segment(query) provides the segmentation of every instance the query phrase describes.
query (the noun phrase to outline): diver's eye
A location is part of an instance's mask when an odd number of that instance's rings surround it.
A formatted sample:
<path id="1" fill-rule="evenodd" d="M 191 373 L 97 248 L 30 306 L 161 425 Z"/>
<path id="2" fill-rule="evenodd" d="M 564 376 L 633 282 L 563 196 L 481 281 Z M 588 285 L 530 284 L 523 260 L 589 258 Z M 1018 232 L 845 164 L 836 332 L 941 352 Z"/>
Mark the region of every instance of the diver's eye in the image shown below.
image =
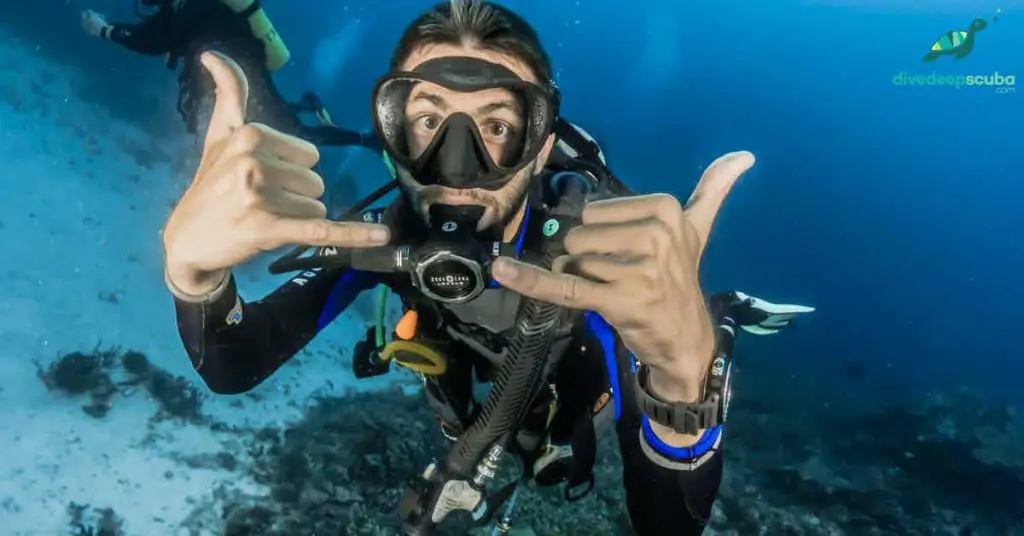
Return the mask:
<path id="1" fill-rule="evenodd" d="M 490 121 L 483 126 L 482 133 L 486 138 L 492 141 L 503 142 L 512 135 L 512 127 L 503 122 L 497 121 Z"/>
<path id="2" fill-rule="evenodd" d="M 437 129 L 440 125 L 440 118 L 435 115 L 428 114 L 417 117 L 415 120 L 414 125 L 416 130 L 422 132 L 431 132 Z"/>

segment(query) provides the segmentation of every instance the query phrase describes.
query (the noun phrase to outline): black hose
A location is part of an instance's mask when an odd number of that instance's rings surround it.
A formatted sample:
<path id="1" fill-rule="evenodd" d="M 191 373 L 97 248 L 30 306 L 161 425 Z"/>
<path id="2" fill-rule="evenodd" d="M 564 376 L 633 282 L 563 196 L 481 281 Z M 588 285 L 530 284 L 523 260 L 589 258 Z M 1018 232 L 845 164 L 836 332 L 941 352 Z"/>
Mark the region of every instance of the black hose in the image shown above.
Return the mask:
<path id="1" fill-rule="evenodd" d="M 564 310 L 561 306 L 525 297 L 517 318 L 516 331 L 510 339 L 508 351 L 485 403 L 475 421 L 459 438 L 446 459 L 446 469 L 463 478 L 468 478 L 487 450 L 505 434 L 512 435 L 529 409 L 541 385 L 554 338 Z M 588 188 L 578 183 L 565 185 L 559 204 L 551 208 L 551 213 L 577 216 L 582 210 Z M 549 269 L 555 258 L 562 254 L 561 248 L 548 247 L 539 266 Z"/>
<path id="2" fill-rule="evenodd" d="M 399 186 L 398 180 L 392 180 L 373 192 L 367 197 L 350 209 L 342 216 L 341 221 L 351 220 L 357 217 L 371 205 L 395 189 Z"/>
<path id="3" fill-rule="evenodd" d="M 446 459 L 446 469 L 462 478 L 470 478 L 474 469 L 489 448 L 505 435 L 511 433 L 520 424 L 537 392 L 562 312 L 562 307 L 533 299 L 525 298 L 518 315 L 517 330 L 510 339 L 508 352 L 486 401 L 479 414 L 470 427 L 461 434 Z M 540 265 L 548 269 L 556 255 L 550 252 Z"/>

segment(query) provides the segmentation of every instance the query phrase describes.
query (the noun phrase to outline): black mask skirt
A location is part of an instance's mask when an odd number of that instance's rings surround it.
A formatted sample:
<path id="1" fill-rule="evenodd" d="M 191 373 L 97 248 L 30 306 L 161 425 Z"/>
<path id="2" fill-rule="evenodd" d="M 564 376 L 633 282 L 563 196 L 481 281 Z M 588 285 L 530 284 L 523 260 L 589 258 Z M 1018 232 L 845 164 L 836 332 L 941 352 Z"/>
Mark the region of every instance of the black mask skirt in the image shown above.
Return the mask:
<path id="1" fill-rule="evenodd" d="M 551 132 L 558 113 L 559 95 L 555 86 L 544 87 L 524 80 L 506 67 L 477 58 L 463 57 L 442 57 L 426 61 L 410 71 L 393 72 L 381 78 L 375 86 L 372 98 L 374 127 L 384 146 L 387 157 L 396 165 L 408 171 L 417 182 L 426 185 L 441 185 L 454 188 L 500 189 L 518 172 L 535 160 Z M 490 155 L 479 127 L 469 114 L 461 112 L 453 113 L 443 118 L 426 148 L 418 155 L 411 155 L 407 141 L 408 130 L 416 119 L 406 115 L 407 106 L 416 86 L 421 83 L 434 84 L 454 92 L 467 93 L 503 88 L 515 97 L 521 114 L 520 128 L 511 132 L 513 138 L 507 145 L 507 150 L 497 163 Z M 444 115 L 443 107 L 439 107 L 438 115 Z"/>

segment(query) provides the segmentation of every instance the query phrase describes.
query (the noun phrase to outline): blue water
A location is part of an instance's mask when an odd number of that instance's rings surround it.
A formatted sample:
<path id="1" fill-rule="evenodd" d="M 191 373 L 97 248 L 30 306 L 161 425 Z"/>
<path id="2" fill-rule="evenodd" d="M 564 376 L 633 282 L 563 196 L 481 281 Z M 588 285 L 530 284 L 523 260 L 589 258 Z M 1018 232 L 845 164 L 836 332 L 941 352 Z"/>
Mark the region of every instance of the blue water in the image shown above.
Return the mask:
<path id="1" fill-rule="evenodd" d="M 735 288 L 775 301 L 813 305 L 817 311 L 781 336 L 739 340 L 735 406 L 770 404 L 812 412 L 825 422 L 836 414 L 872 413 L 885 405 L 960 390 L 981 408 L 1024 404 L 1024 356 L 1020 341 L 1024 293 L 1024 2 L 935 2 L 743 1 L 643 2 L 521 0 L 506 2 L 536 26 L 555 62 L 565 115 L 598 137 L 615 172 L 638 190 L 688 196 L 704 166 L 726 151 L 750 150 L 758 164 L 738 182 L 722 211 L 701 269 L 707 291 Z M 67 427 L 97 439 L 116 432 L 42 390 L 26 362 L 91 348 L 98 342 L 139 348 L 155 363 L 198 384 L 177 339 L 170 301 L 163 289 L 157 233 L 194 167 L 195 145 L 184 133 L 173 108 L 175 80 L 158 59 L 135 56 L 82 34 L 77 13 L 87 7 L 130 22 L 130 1 L 0 0 L 0 139 L 26 149 L 2 151 L 0 247 L 12 253 L 0 267 L 9 271 L 0 291 L 7 327 L 0 326 L 0 358 L 6 361 L 0 393 L 10 413 L 0 417 L 0 429 L 19 437 L 2 469 L 9 482 L 0 493 L 22 506 L 8 509 L 17 534 L 52 534 L 51 529 L 24 528 L 68 501 L 89 502 L 67 489 L 88 489 L 83 474 L 60 469 L 30 478 L 34 495 L 24 495 L 34 453 L 67 464 L 95 464 L 97 454 L 68 448 Z M 385 69 L 399 32 L 428 2 L 291 0 L 265 3 L 294 57 L 276 79 L 287 96 L 317 89 L 339 124 L 362 130 L 369 127 L 369 90 Z M 387 175 L 377 158 L 354 152 L 326 150 L 324 178 L 346 198 L 368 193 Z M 143 143 L 161 153 L 148 168 L 113 149 L 89 158 L 89 172 L 75 166 L 90 130 L 102 146 L 112 126 L 153 138 Z M 974 51 L 964 59 L 920 60 L 939 35 L 997 13 L 1001 19 L 978 34 Z M 318 362 L 282 371 L 306 395 L 322 387 L 341 394 L 356 383 L 323 355 Z M 1016 77 L 1002 88 L 896 85 L 898 74 Z M 316 349 L 325 355 L 351 344 L 361 335 L 365 315 L 359 311 L 332 327 Z M 286 420 L 298 412 L 281 378 L 260 390 Z M 254 298 L 275 286 L 258 262 L 245 268 L 244 290 Z M 25 105 L 33 71 L 52 74 L 37 82 L 51 113 Z M 167 495 L 147 484 L 130 508 L 162 508 Z M 252 416 L 212 396 L 213 414 L 241 422 Z M 127 280 L 117 309 L 93 297 L 118 285 L 103 278 Z M 111 122 L 83 124 L 75 136 L 52 125 L 96 115 Z M 211 475 L 173 489 L 173 493 L 200 493 L 216 479 Z M 141 516 L 126 515 L 130 534 L 156 534 Z M 130 492 L 100 482 L 96 496 L 122 497 Z M 1024 440 L 1017 441 L 1016 476 L 1024 465 Z M 105 222 L 86 231 L 88 214 Z M 82 291 L 51 291 L 59 282 Z M 126 413 L 117 426 L 132 427 Z M 124 510 L 113 498 L 104 505 Z M 771 419 L 787 419 L 781 408 Z"/>

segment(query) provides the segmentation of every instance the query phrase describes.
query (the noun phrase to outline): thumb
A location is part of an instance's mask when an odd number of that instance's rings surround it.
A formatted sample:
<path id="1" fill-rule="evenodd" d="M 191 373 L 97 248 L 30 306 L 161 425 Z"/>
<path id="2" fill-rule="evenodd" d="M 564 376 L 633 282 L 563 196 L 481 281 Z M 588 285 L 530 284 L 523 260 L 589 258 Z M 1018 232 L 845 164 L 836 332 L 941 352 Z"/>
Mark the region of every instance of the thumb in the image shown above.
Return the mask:
<path id="1" fill-rule="evenodd" d="M 752 153 L 745 151 L 736 151 L 720 156 L 705 170 L 686 205 L 686 215 L 693 225 L 701 242 L 702 248 L 710 234 L 713 223 L 726 197 L 737 180 L 754 165 L 755 159 Z"/>
<path id="2" fill-rule="evenodd" d="M 215 101 L 204 144 L 204 154 L 212 146 L 226 138 L 236 129 L 244 125 L 249 91 L 248 81 L 240 66 L 230 58 L 220 53 L 212 51 L 205 51 L 200 58 L 201 62 L 212 77 L 215 85 Z"/>

